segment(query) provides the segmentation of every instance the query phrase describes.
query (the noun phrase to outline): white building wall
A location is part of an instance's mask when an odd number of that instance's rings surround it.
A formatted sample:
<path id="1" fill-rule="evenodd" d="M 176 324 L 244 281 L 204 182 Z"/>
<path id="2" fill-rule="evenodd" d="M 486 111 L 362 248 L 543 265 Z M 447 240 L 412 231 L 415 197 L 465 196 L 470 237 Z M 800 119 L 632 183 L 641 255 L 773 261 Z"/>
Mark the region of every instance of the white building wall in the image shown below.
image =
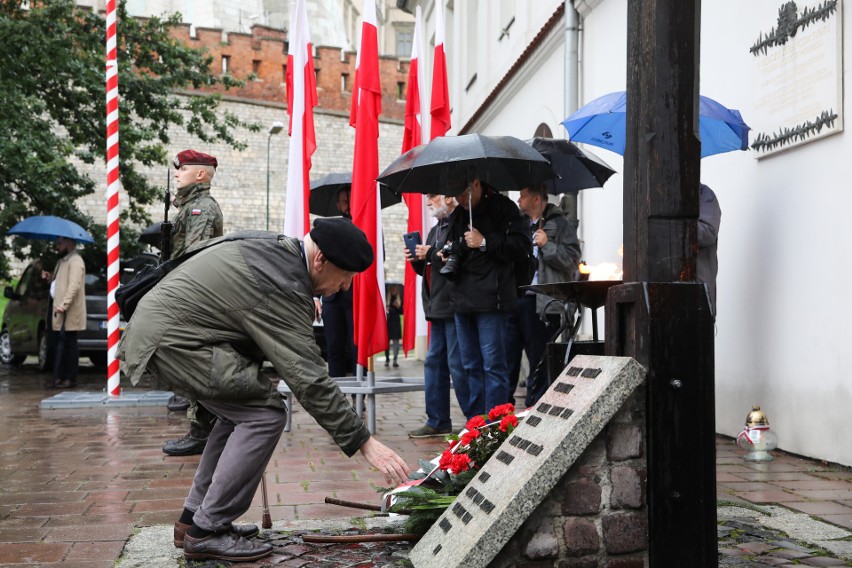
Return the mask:
<path id="1" fill-rule="evenodd" d="M 718 313 L 716 332 L 716 431 L 733 437 L 740 432 L 752 404 L 760 404 L 767 413 L 783 450 L 852 466 L 852 444 L 848 443 L 847 410 L 852 404 L 852 382 L 847 378 L 846 333 L 852 309 L 846 288 L 852 274 L 847 262 L 852 238 L 845 229 L 847 212 L 852 208 L 852 159 L 852 139 L 843 132 L 758 161 L 752 151 L 711 156 L 702 161 L 702 180 L 715 190 L 723 211 L 719 242 Z M 747 52 L 759 33 L 773 27 L 782 0 L 745 3 L 735 0 L 703 2 L 700 76 L 702 93 L 741 111 L 746 121 L 755 113 L 757 96 L 752 84 L 752 56 Z M 490 17 L 481 2 L 477 15 L 465 16 L 463 3 L 454 3 L 455 32 L 447 41 L 453 72 L 450 85 L 455 129 L 468 122 L 511 64 L 496 60 L 483 34 Z M 582 22 L 580 105 L 606 93 L 626 88 L 626 0 L 605 0 L 587 3 L 593 7 Z M 556 49 L 521 74 L 523 84 L 509 89 L 512 97 L 497 97 L 493 108 L 483 114 L 473 131 L 527 137 L 536 120 L 549 123 L 560 120 L 563 50 Z M 585 259 L 592 264 L 614 260 L 622 238 L 622 175 L 616 174 L 602 190 L 581 191 L 580 216 Z M 527 32 L 509 33 L 527 42 L 510 50 L 516 59 L 558 3 L 539 2 L 526 18 Z M 469 27 L 476 25 L 480 35 L 475 60 L 477 81 L 467 94 L 460 69 L 470 69 L 464 42 Z M 623 158 L 607 151 L 590 148 L 621 173 Z M 852 59 L 848 39 L 844 46 L 844 76 Z M 845 29 L 852 29 L 852 11 L 843 15 Z M 566 135 L 561 127 L 551 128 L 556 136 Z M 844 92 L 844 108 L 850 108 L 850 96 Z"/>
<path id="2" fill-rule="evenodd" d="M 718 194 L 723 211 L 719 248 L 720 270 L 718 280 L 719 305 L 716 366 L 717 430 L 735 436 L 752 403 L 759 403 L 767 413 L 783 449 L 848 465 L 852 464 L 852 445 L 848 438 L 847 414 L 852 402 L 852 387 L 845 367 L 846 331 L 852 311 L 845 284 L 852 275 L 847 262 L 852 238 L 843 228 L 852 203 L 849 180 L 852 140 L 845 131 L 757 161 L 751 151 L 706 158 L 702 163 L 702 178 Z M 756 112 L 757 96 L 752 83 L 752 56 L 747 52 L 759 33 L 774 26 L 780 2 L 741 3 L 727 0 L 703 4 L 701 81 L 703 93 L 740 109 L 746 120 Z M 844 47 L 844 76 L 852 59 L 848 38 Z M 843 28 L 850 29 L 850 12 L 846 9 Z M 844 93 L 844 108 L 850 109 L 849 92 Z M 799 10 L 816 3 L 799 3 Z"/>

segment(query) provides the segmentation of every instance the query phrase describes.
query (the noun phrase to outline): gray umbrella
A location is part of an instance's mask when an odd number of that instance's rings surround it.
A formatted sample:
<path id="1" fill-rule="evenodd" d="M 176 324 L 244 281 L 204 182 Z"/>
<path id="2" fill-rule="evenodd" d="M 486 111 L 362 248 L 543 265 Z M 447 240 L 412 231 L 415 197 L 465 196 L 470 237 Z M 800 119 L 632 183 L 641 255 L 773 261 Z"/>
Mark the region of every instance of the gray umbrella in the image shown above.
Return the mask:
<path id="1" fill-rule="evenodd" d="M 537 137 L 526 141 L 530 145 L 548 159 L 559 178 L 546 181 L 548 193 L 555 195 L 563 193 L 575 193 L 582 189 L 602 187 L 605 182 L 616 172 L 607 164 L 589 151 L 584 151 L 568 140 Z"/>
<path id="2" fill-rule="evenodd" d="M 337 207 L 337 197 L 341 190 L 351 191 L 352 175 L 349 171 L 344 173 L 331 173 L 312 181 L 310 187 L 309 211 L 313 214 L 324 217 L 339 216 L 340 212 Z M 381 207 L 386 208 L 401 202 L 401 197 L 382 185 L 380 191 Z"/>

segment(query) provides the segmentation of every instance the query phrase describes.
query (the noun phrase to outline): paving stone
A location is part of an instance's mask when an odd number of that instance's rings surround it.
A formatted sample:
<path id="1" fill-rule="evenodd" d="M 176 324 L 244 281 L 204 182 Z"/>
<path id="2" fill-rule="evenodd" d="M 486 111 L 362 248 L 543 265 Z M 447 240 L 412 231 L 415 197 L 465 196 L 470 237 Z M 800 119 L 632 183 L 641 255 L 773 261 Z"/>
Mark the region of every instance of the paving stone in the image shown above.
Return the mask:
<path id="1" fill-rule="evenodd" d="M 847 562 L 835 558 L 825 557 L 810 557 L 812 558 L 803 559 L 802 563 L 809 566 L 822 567 L 845 566 Z"/>
<path id="2" fill-rule="evenodd" d="M 761 554 L 775 548 L 774 544 L 767 543 L 760 541 L 752 541 L 743 543 L 737 545 L 737 547 L 746 552 L 757 554 Z"/>
<path id="3" fill-rule="evenodd" d="M 810 557 L 811 553 L 799 551 L 789 550 L 783 550 L 779 551 L 774 551 L 769 553 L 769 555 L 790 560 L 799 559 Z"/>
<path id="4" fill-rule="evenodd" d="M 795 543 L 784 540 L 779 541 L 772 541 L 772 544 L 776 547 L 785 549 L 790 550 L 812 554 L 813 550 L 809 548 L 801 546 Z"/>

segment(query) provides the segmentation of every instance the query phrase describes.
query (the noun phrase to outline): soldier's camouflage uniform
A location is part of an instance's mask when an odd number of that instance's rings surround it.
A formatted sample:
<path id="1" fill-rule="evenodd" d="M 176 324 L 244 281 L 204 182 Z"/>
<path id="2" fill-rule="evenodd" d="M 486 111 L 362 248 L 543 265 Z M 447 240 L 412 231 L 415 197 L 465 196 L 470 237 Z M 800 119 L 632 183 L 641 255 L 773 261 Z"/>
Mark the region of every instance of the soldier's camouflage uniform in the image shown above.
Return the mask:
<path id="1" fill-rule="evenodd" d="M 180 209 L 174 221 L 174 226 L 172 230 L 172 259 L 181 256 L 193 244 L 223 235 L 223 216 L 220 208 L 215 199 L 210 195 L 210 183 L 196 183 L 179 189 L 175 198 L 175 203 Z"/>
<path id="2" fill-rule="evenodd" d="M 180 209 L 174 221 L 172 236 L 172 259 L 181 256 L 192 245 L 223 235 L 223 217 L 220 207 L 210 193 L 211 183 L 194 183 L 178 190 L 174 202 Z M 215 419 L 213 415 L 199 408 L 195 400 L 190 400 L 190 405 L 187 411 L 187 417 L 193 426 L 205 433 L 210 431 Z"/>

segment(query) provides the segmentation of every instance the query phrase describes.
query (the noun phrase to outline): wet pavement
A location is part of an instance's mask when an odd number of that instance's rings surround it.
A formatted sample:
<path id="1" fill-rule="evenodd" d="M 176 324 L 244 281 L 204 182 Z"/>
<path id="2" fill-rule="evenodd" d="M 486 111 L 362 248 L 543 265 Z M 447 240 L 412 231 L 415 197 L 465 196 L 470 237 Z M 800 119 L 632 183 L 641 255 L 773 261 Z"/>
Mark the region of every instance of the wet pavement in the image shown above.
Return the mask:
<path id="1" fill-rule="evenodd" d="M 40 388 L 45 378 L 31 363 L 18 369 L 0 368 L 0 566 L 113 567 L 146 566 L 180 566 L 182 554 L 171 544 L 171 525 L 178 518 L 199 457 L 168 457 L 160 451 L 164 441 L 182 436 L 188 428 L 184 415 L 158 407 L 40 410 L 39 401 L 56 393 Z M 720 437 L 717 442 L 720 566 L 852 566 L 852 470 L 779 452 L 772 463 L 747 463 L 732 440 Z M 323 503 L 327 497 L 375 504 L 383 479 L 358 455 L 348 459 L 307 414 L 296 404 L 292 432 L 284 434 L 266 473 L 273 527 L 260 535 L 275 545 L 274 555 L 262 561 L 242 566 L 404 566 L 410 545 L 381 543 L 332 545 L 305 544 L 300 536 L 306 531 L 364 531 L 368 512 Z M 411 440 L 405 433 L 423 424 L 422 392 L 380 395 L 377 399 L 377 437 L 398 452 L 410 465 L 435 456 L 443 446 L 439 439 Z M 89 366 L 82 369 L 78 390 L 101 392 L 107 378 Z M 387 376 L 422 376 L 422 362 L 404 361 Z M 262 515 L 260 495 L 241 521 L 258 523 Z M 464 425 L 457 406 L 453 404 L 454 426 Z M 377 375 L 386 375 L 381 363 Z"/>

